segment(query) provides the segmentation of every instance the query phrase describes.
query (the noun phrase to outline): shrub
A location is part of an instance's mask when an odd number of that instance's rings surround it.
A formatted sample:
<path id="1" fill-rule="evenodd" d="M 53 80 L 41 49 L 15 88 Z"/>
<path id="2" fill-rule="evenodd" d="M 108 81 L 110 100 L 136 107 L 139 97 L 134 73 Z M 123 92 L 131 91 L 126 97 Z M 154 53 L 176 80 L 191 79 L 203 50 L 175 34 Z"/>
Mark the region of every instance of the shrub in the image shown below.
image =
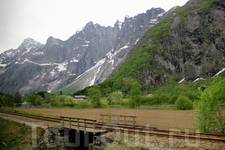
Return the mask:
<path id="1" fill-rule="evenodd" d="M 160 96 L 159 100 L 159 104 L 164 104 L 169 102 L 169 96 L 165 94 L 164 94 Z"/>
<path id="2" fill-rule="evenodd" d="M 197 99 L 197 96 L 194 92 L 190 91 L 186 91 L 188 92 L 185 92 L 184 96 L 188 97 L 192 102 Z"/>
<path id="3" fill-rule="evenodd" d="M 75 106 L 76 109 L 80 109 L 89 108 L 91 107 L 88 103 L 87 101 L 78 101 L 80 102 L 76 104 L 78 105 Z"/>
<path id="4" fill-rule="evenodd" d="M 204 91 L 201 95 L 200 100 L 195 108 L 196 111 L 193 114 L 195 118 L 196 123 L 194 125 L 202 131 L 206 133 L 222 134 L 225 135 L 225 118 L 224 109 L 223 111 L 220 107 L 220 93 L 223 92 L 224 92 L 225 86 L 225 78 L 217 76 L 213 78 L 212 86 L 211 86 Z"/>
<path id="5" fill-rule="evenodd" d="M 150 103 L 151 105 L 158 104 L 159 104 L 159 102 L 160 96 L 156 94 L 154 94 L 152 98 L 151 96 L 151 102 Z"/>
<path id="6" fill-rule="evenodd" d="M 175 104 L 176 100 L 178 99 L 178 95 L 173 95 L 169 100 L 169 104 Z"/>
<path id="7" fill-rule="evenodd" d="M 176 101 L 175 104 L 175 105 L 178 110 L 184 110 L 193 109 L 193 104 L 190 100 L 190 99 L 184 96 L 179 97 Z"/>
<path id="8" fill-rule="evenodd" d="M 141 99 L 142 105 L 146 105 L 150 104 L 150 103 L 152 99 L 153 95 L 149 94 L 149 95 L 142 96 Z"/>

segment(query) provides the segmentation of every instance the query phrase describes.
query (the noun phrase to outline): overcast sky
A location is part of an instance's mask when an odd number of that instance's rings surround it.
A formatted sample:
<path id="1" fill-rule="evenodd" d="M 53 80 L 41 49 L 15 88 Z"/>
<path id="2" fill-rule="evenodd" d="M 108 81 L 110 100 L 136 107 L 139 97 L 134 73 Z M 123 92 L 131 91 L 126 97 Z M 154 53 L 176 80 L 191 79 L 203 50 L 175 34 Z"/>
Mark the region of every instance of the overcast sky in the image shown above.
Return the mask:
<path id="1" fill-rule="evenodd" d="M 134 1 L 128 0 L 115 0 L 113 1 L 99 0 L 32 0 L 0 0 L 0 53 L 11 48 L 15 49 L 22 43 L 25 38 L 32 38 L 41 43 L 45 44 L 48 37 L 51 36 L 58 38 L 62 40 L 66 40 L 75 33 L 77 29 L 83 28 L 87 22 L 92 21 L 99 24 L 103 26 L 113 26 L 117 19 L 123 21 L 125 16 L 128 15 L 132 17 L 140 13 L 144 13 L 148 9 L 160 7 L 167 11 L 171 8 L 178 5 L 182 6 L 189 0 L 138 0 Z"/>

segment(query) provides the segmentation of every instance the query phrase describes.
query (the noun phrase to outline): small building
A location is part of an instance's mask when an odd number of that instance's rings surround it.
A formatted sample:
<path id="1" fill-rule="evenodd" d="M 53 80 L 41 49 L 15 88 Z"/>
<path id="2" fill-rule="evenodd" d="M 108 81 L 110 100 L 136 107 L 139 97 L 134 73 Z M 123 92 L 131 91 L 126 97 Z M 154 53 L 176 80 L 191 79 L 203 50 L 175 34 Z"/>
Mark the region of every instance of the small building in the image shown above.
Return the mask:
<path id="1" fill-rule="evenodd" d="M 74 99 L 75 98 L 74 100 L 85 100 L 87 99 L 85 95 L 74 95 Z"/>

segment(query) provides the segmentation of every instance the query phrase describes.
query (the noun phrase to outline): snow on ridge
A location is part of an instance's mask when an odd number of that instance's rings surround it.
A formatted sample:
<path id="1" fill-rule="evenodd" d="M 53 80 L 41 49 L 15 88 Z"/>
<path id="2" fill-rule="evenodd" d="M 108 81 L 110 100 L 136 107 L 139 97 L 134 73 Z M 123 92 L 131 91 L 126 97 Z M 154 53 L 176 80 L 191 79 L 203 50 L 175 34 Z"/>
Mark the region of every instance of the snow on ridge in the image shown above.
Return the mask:
<path id="1" fill-rule="evenodd" d="M 40 66 L 48 66 L 57 65 L 55 68 L 56 70 L 57 68 L 58 72 L 66 71 L 67 70 L 67 66 L 68 62 L 66 61 L 62 63 L 52 63 L 54 64 L 51 63 L 41 64 L 31 61 L 27 59 L 24 60 L 24 61 L 19 64 L 24 64 L 26 62 L 32 63 Z M 55 72 L 54 71 L 54 70 L 53 68 L 53 71 L 49 73 L 53 74 L 52 75 L 53 76 L 56 74 L 52 72 Z"/>
<path id="2" fill-rule="evenodd" d="M 122 28 L 122 22 L 118 22 L 119 29 L 121 30 Z"/>
<path id="3" fill-rule="evenodd" d="M 162 14 L 158 14 L 158 17 L 163 17 L 165 13 L 165 12 L 160 13 Z"/>
<path id="4" fill-rule="evenodd" d="M 213 76 L 213 77 L 217 76 L 223 72 L 225 71 L 225 68 L 223 68 L 223 69 Z"/>
<path id="5" fill-rule="evenodd" d="M 37 75 L 34 79 L 35 80 L 41 75 Z"/>
<path id="6" fill-rule="evenodd" d="M 55 76 L 56 73 L 54 69 L 50 72 L 51 76 Z"/>
<path id="7" fill-rule="evenodd" d="M 126 49 L 130 47 L 129 45 L 130 43 L 129 42 L 124 46 L 122 47 L 118 50 L 114 52 L 114 50 L 113 49 L 109 51 L 106 55 L 106 56 L 109 60 L 106 62 L 111 63 L 112 63 L 113 66 L 114 62 L 113 57 L 119 53 L 121 52 L 119 51 Z"/>
<path id="8" fill-rule="evenodd" d="M 108 58 L 109 59 L 111 60 L 114 55 L 113 54 L 114 50 L 113 49 L 109 51 L 106 55 Z"/>
<path id="9" fill-rule="evenodd" d="M 31 61 L 27 59 L 23 60 L 25 61 L 18 63 L 20 64 L 24 64 L 26 62 L 32 63 L 37 65 L 44 66 L 53 65 L 51 64 L 41 64 Z"/>
<path id="10" fill-rule="evenodd" d="M 113 59 L 106 62 L 111 63 L 112 63 L 113 66 L 114 62 L 114 59 Z"/>
<path id="11" fill-rule="evenodd" d="M 88 47 L 90 45 L 88 44 L 84 45 L 81 46 L 83 47 Z"/>
<path id="12" fill-rule="evenodd" d="M 4 67 L 8 65 L 6 64 L 0 64 L 0 67 Z"/>
<path id="13" fill-rule="evenodd" d="M 101 64 L 97 71 L 94 75 L 93 79 L 90 81 L 89 82 L 89 86 L 95 85 L 94 84 L 97 76 L 100 71 L 101 67 Z"/>
<path id="14" fill-rule="evenodd" d="M 31 54 L 33 55 L 44 55 L 44 52 L 35 52 L 33 53 Z"/>
<path id="15" fill-rule="evenodd" d="M 104 59 L 103 59 L 98 62 L 97 63 L 96 65 L 87 70 L 82 74 L 78 76 L 75 80 L 79 79 L 81 77 L 88 72 L 102 65 L 102 63 L 103 65 L 106 59 L 105 57 Z"/>
<path id="16" fill-rule="evenodd" d="M 136 45 L 140 38 L 138 38 L 135 43 L 135 45 Z"/>
<path id="17" fill-rule="evenodd" d="M 126 49 L 130 47 L 129 44 L 131 43 L 128 42 L 125 46 L 120 48 L 118 51 L 120 52 L 122 50 Z"/>
<path id="18" fill-rule="evenodd" d="M 84 27 L 81 28 L 76 30 L 76 34 L 80 33 L 84 28 Z"/>
<path id="19" fill-rule="evenodd" d="M 58 66 L 54 68 L 58 69 L 58 72 L 66 71 L 67 70 L 67 66 L 68 62 L 66 61 L 62 63 L 57 63 Z M 55 62 L 54 64 L 56 64 Z"/>
<path id="20" fill-rule="evenodd" d="M 69 62 L 73 63 L 71 62 L 79 62 L 74 56 L 73 59 Z"/>
<path id="21" fill-rule="evenodd" d="M 198 78 L 191 83 L 194 83 L 200 80 L 206 80 L 204 79 L 200 77 L 201 78 Z"/>
<path id="22" fill-rule="evenodd" d="M 50 92 L 55 89 L 53 88 L 57 86 L 61 83 L 61 79 L 57 79 L 59 80 L 56 80 L 50 83 L 46 83 L 45 85 L 49 84 L 47 85 L 49 85 L 48 88 L 48 93 L 52 93 Z"/>
<path id="23" fill-rule="evenodd" d="M 151 24 L 155 24 L 159 21 L 156 19 L 151 19 L 150 22 Z"/>
<path id="24" fill-rule="evenodd" d="M 179 84 L 185 81 L 185 77 L 180 81 L 178 82 Z"/>

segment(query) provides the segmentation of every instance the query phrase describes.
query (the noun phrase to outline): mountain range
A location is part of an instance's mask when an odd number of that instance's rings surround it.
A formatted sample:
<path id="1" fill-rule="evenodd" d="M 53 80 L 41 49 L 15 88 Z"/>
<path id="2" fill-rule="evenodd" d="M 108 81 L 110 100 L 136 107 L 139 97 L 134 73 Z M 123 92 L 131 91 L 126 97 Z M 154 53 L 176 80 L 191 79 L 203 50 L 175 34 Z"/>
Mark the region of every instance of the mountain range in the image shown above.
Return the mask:
<path id="1" fill-rule="evenodd" d="M 198 80 L 212 77 L 225 69 L 225 1 L 221 0 L 189 0 L 183 7 L 175 7 L 167 12 L 160 8 L 152 8 L 145 13 L 130 17 L 126 16 L 123 22 L 117 21 L 113 27 L 106 27 L 90 22 L 85 25 L 82 29 L 65 41 L 51 37 L 48 38 L 46 44 L 39 43 L 32 39 L 25 39 L 21 45 L 16 49 L 12 49 L 5 52 L 0 55 L 0 91 L 13 94 L 17 91 L 24 95 L 28 94 L 33 91 L 45 91 L 52 92 L 63 91 L 63 93 L 71 93 L 99 83 L 109 88 L 114 82 L 117 90 L 126 85 L 124 84 L 137 79 L 142 83 L 142 90 L 159 86 L 168 81 L 173 80 L 179 83 L 184 80 L 194 82 Z"/>
<path id="2" fill-rule="evenodd" d="M 165 11 L 160 8 L 152 8 L 145 13 L 137 15 L 133 17 L 126 16 L 123 23 L 118 21 L 114 24 L 114 27 L 105 27 L 98 24 L 93 24 L 93 22 L 87 23 L 81 30 L 77 30 L 75 34 L 65 41 L 52 37 L 48 38 L 45 44 L 42 44 L 30 38 L 24 40 L 20 46 L 16 49 L 11 49 L 0 54 L 0 91 L 7 93 L 13 94 L 18 91 L 24 95 L 31 93 L 33 91 L 45 91 L 52 92 L 64 87 L 70 87 L 69 92 L 73 92 L 94 84 L 102 82 L 111 76 L 113 72 L 116 72 L 121 64 L 125 61 L 127 56 L 130 51 L 148 29 L 152 27 L 164 18 Z"/>
<path id="3" fill-rule="evenodd" d="M 136 78 L 144 84 L 142 85 L 148 85 L 153 87 L 159 86 L 168 81 L 173 80 L 178 82 L 184 80 L 193 82 L 197 79 L 203 79 L 212 77 L 225 68 L 225 41 L 224 37 L 225 33 L 225 1 L 221 0 L 191 0 L 184 6 L 175 8 L 166 13 L 163 20 L 148 30 L 130 52 L 130 54 L 117 72 L 116 72 L 109 78 L 117 80 L 129 77 Z"/>

